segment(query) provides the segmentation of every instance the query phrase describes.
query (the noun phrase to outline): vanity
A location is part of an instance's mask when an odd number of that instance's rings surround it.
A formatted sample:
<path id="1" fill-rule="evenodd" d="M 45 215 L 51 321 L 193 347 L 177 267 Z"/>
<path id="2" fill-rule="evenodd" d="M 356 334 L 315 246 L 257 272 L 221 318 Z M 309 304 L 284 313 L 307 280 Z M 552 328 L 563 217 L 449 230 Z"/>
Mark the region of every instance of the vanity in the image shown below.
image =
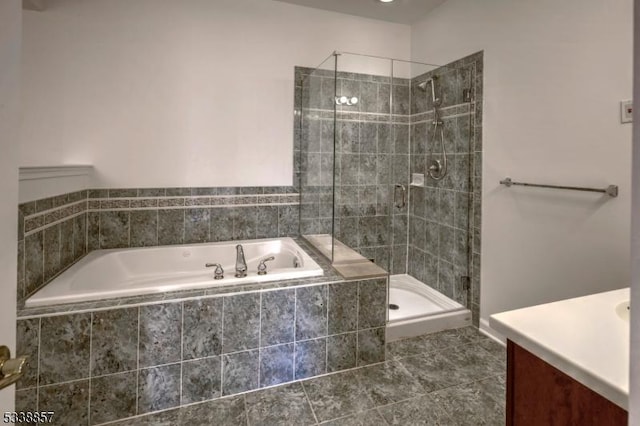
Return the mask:
<path id="1" fill-rule="evenodd" d="M 617 290 L 515 310 L 492 315 L 490 321 L 491 327 L 507 338 L 507 379 L 506 424 L 522 426 L 537 425 L 627 425 L 628 419 L 629 369 L 629 288 Z"/>

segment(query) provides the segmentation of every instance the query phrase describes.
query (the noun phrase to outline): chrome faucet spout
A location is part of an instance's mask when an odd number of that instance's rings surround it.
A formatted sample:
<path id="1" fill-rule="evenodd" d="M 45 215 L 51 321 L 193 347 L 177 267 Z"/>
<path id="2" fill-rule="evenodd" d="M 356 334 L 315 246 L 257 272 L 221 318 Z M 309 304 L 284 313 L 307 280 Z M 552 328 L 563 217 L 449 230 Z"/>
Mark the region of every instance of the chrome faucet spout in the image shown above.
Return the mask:
<path id="1" fill-rule="evenodd" d="M 238 244 L 236 247 L 236 262 L 235 266 L 236 272 L 235 277 L 240 278 L 246 277 L 247 273 L 247 266 L 245 257 L 242 245 Z"/>

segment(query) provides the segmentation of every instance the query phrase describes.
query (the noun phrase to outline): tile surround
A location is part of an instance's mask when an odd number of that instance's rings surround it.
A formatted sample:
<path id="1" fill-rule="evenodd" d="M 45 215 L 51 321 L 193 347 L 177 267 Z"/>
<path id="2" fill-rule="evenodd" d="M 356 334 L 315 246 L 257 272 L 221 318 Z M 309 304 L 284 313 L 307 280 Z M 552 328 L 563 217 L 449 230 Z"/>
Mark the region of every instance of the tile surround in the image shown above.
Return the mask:
<path id="1" fill-rule="evenodd" d="M 482 103 L 483 53 L 479 52 L 451 63 L 446 66 L 413 78 L 412 85 L 433 75 L 438 75 L 440 105 L 445 135 L 445 146 L 449 160 L 450 173 L 440 182 L 425 176 L 425 187 L 410 187 L 409 210 L 408 273 L 423 282 L 471 309 L 473 322 L 477 327 L 480 286 L 479 272 L 480 240 L 480 193 L 482 137 Z M 415 91 L 411 106 L 411 134 L 412 148 L 410 156 L 410 173 L 424 173 L 428 164 L 430 150 L 437 154 L 441 152 L 439 138 L 434 132 L 430 122 L 433 116 L 433 106 L 429 97 L 425 98 Z M 462 88 L 472 88 L 472 102 L 464 102 L 462 95 Z M 471 276 L 469 289 L 463 288 L 461 276 Z"/>
<path id="2" fill-rule="evenodd" d="M 479 52 L 411 79 L 400 79 L 362 74 L 338 72 L 335 85 L 333 72 L 296 67 L 296 108 L 304 114 L 295 118 L 295 145 L 301 158 L 301 234 L 330 234 L 393 274 L 408 273 L 478 313 L 480 286 L 479 274 L 482 146 L 483 52 Z M 430 151 L 439 154 L 442 150 L 430 124 L 433 119 L 433 101 L 416 85 L 432 75 L 439 75 L 438 93 L 450 173 L 440 182 L 427 177 L 425 187 L 409 187 L 409 173 L 426 173 Z M 408 191 L 408 205 L 403 208 L 390 207 L 395 183 L 404 185 Z M 360 97 L 357 106 L 333 108 L 332 99 L 336 92 Z M 388 114 L 388 89 L 393 84 L 394 103 L 393 114 Z M 471 289 L 462 288 L 461 276 L 471 276 Z M 461 97 L 465 88 L 472 89 L 472 101 L 468 102 Z M 474 323 L 478 324 L 478 315 L 472 314 Z M 335 192 L 335 206 L 331 207 Z"/>
<path id="3" fill-rule="evenodd" d="M 98 249 L 136 247 L 292 236 L 298 235 L 299 196 L 294 187 L 268 187 L 226 188 L 170 188 L 86 190 L 21 204 L 19 208 L 18 240 L 18 300 L 19 304 L 89 252 Z"/>
<path id="4" fill-rule="evenodd" d="M 17 392 L 23 406 L 32 410 L 54 407 L 65 416 L 58 419 L 63 423 L 72 419 L 75 424 L 95 424 L 235 394 L 383 361 L 385 357 L 384 320 L 381 327 L 373 328 L 386 311 L 386 279 L 374 279 L 259 291 L 247 293 L 202 297 L 198 299 L 119 307 L 91 312 L 47 315 L 18 321 L 18 352 L 32 355 L 33 374 L 25 379 Z M 344 316 L 348 306 L 360 312 L 360 316 Z M 339 319 L 330 332 L 327 326 L 329 318 Z M 107 402 L 116 398 L 117 407 Z"/>

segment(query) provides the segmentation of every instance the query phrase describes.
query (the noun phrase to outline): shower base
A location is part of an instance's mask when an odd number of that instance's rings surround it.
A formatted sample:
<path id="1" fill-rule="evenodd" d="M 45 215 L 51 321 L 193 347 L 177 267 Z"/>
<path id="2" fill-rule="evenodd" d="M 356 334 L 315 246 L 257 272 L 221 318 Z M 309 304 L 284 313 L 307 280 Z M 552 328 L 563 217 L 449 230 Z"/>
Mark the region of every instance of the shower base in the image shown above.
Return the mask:
<path id="1" fill-rule="evenodd" d="M 439 331 L 471 325 L 471 311 L 460 304 L 452 300 L 407 274 L 390 275 L 389 286 L 389 301 L 390 307 L 397 306 L 397 309 L 389 309 L 389 320 L 387 326 L 387 342 L 427 334 Z"/>

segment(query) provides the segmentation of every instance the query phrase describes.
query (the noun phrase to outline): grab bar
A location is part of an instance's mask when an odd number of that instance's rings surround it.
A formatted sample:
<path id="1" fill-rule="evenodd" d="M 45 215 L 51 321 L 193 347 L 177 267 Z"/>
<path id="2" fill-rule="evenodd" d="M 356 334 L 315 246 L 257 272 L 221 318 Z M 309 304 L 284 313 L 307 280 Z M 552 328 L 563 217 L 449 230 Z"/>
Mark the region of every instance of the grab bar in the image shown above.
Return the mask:
<path id="1" fill-rule="evenodd" d="M 503 180 L 499 183 L 508 187 L 514 186 L 523 186 L 534 187 L 547 188 L 569 190 L 604 193 L 612 197 L 618 197 L 618 185 L 610 185 L 606 188 L 602 189 L 598 188 L 578 187 L 570 186 L 548 185 L 544 184 L 536 184 L 519 182 L 515 182 L 510 178 L 508 177 Z"/>

